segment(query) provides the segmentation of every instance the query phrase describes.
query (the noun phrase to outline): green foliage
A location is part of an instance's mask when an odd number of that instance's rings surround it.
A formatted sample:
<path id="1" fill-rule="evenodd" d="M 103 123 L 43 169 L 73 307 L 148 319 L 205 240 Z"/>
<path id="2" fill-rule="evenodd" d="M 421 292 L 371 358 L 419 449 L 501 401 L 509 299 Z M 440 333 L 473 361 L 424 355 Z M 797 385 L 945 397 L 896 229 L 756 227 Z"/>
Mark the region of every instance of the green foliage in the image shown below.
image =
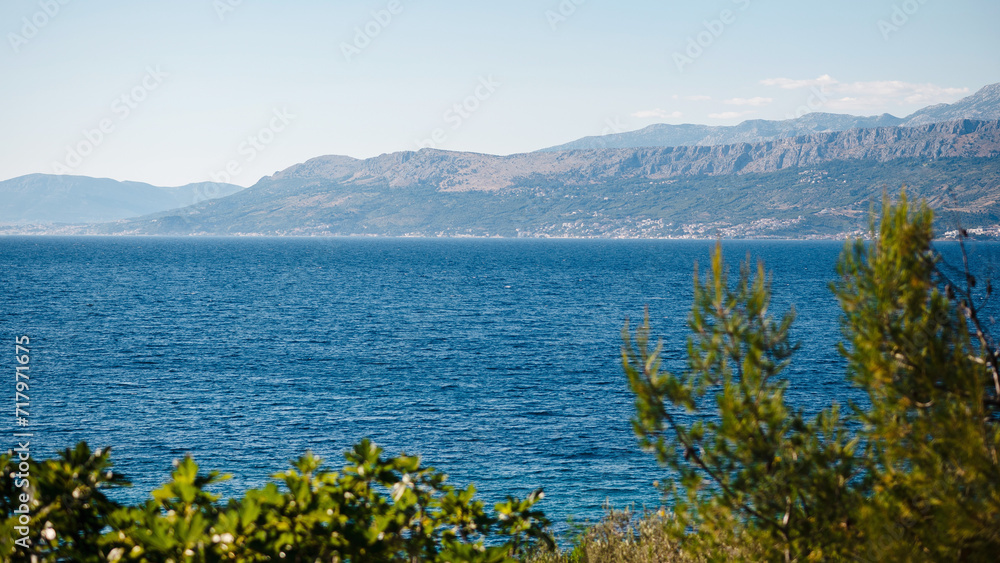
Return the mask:
<path id="1" fill-rule="evenodd" d="M 92 451 L 82 442 L 73 449 L 65 449 L 54 458 L 38 462 L 28 460 L 29 472 L 21 472 L 16 467 L 19 463 L 17 454 L 13 453 L 0 457 L 4 470 L 0 478 L 2 520 L 0 524 L 0 551 L 12 561 L 30 561 L 30 554 L 58 554 L 59 560 L 82 562 L 105 561 L 100 555 L 99 542 L 103 530 L 108 523 L 108 517 L 120 507 L 105 496 L 104 489 L 129 485 L 122 476 L 111 470 L 110 449 Z M 26 504 L 31 517 L 28 527 L 31 533 L 28 538 L 34 547 L 30 552 L 13 543 L 22 536 L 14 526 L 22 526 L 17 511 L 24 512 L 21 504 Z"/>
<path id="2" fill-rule="evenodd" d="M 14 560 L 36 557 L 38 561 L 306 561 L 444 561 L 506 562 L 538 546 L 553 546 L 544 515 L 533 506 L 543 497 L 539 490 L 522 500 L 511 497 L 495 506 L 495 515 L 486 512 L 471 486 L 461 490 L 446 483 L 446 476 L 411 456 L 383 457 L 382 450 L 366 439 L 345 454 L 347 464 L 339 474 L 325 469 L 322 460 L 309 453 L 293 462 L 290 470 L 273 475 L 274 482 L 225 503 L 205 489 L 227 477 L 214 472 L 204 474 L 190 457 L 177 462 L 170 481 L 151 493 L 152 498 L 138 506 L 119 506 L 107 501 L 100 489 L 126 484 L 120 476 L 109 471 L 107 451 L 91 454 L 84 443 L 63 453 L 59 459 L 31 464 L 31 474 L 37 480 L 31 517 L 32 548 L 4 544 L 4 555 Z M 9 500 L 22 491 L 5 480 L 4 538 L 13 538 L 15 515 Z"/>
<path id="3" fill-rule="evenodd" d="M 846 250 L 838 268 L 842 278 L 835 289 L 843 308 L 849 379 L 868 393 L 870 407 L 856 410 L 856 418 L 861 421 L 869 466 L 865 476 L 870 495 L 859 516 L 890 559 L 903 559 L 916 550 L 934 560 L 958 560 L 992 553 L 995 559 L 1000 542 L 1000 426 L 997 422 L 996 358 L 985 340 L 974 345 L 969 323 L 977 324 L 970 289 L 976 280 L 966 272 L 966 296 L 956 296 L 957 287 L 938 268 L 940 258 L 930 249 L 932 212 L 924 207 L 910 217 L 905 196 L 884 214 L 875 244 L 855 243 Z"/>
<path id="4" fill-rule="evenodd" d="M 839 557 L 850 533 L 846 521 L 859 499 L 847 485 L 854 473 L 854 441 L 848 440 L 836 408 L 828 409 L 812 420 L 785 405 L 784 392 L 788 382 L 779 378 L 795 347 L 788 343 L 787 332 L 794 316 L 790 313 L 779 322 L 768 316 L 769 286 L 761 263 L 753 276 L 745 263 L 735 288 L 729 287 L 720 247 L 716 246 L 708 279 L 701 283 L 696 273 L 687 370 L 677 376 L 660 370 L 660 346 L 650 350 L 648 316 L 636 332 L 633 346 L 626 324 L 622 363 L 636 397 L 637 415 L 633 424 L 643 446 L 651 450 L 680 477 L 670 488 L 675 500 L 673 525 L 679 538 L 692 526 L 703 533 L 697 540 L 712 550 L 726 547 L 718 542 L 728 530 L 745 526 L 746 539 L 761 546 L 767 559 Z"/>
<path id="5" fill-rule="evenodd" d="M 674 523 L 670 514 L 662 509 L 655 512 L 634 513 L 630 509 L 618 510 L 606 506 L 606 515 L 600 522 L 584 529 L 574 540 L 571 549 L 563 551 L 541 548 L 529 553 L 526 561 L 530 563 L 585 563 L 596 562 L 633 563 L 700 563 L 709 559 L 678 539 L 672 531 Z M 722 549 L 722 555 L 727 559 L 760 560 L 760 555 L 749 543 L 727 531 L 721 531 L 722 536 L 712 539 L 715 543 L 726 546 Z"/>
<path id="6" fill-rule="evenodd" d="M 696 274 L 687 370 L 677 375 L 660 369 L 661 344 L 651 348 L 648 316 L 633 336 L 624 329 L 623 365 L 636 398 L 635 430 L 642 444 L 678 475 L 670 490 L 674 513 L 665 525 L 687 555 L 729 559 L 732 537 L 751 544 L 758 553 L 753 559 L 796 561 L 865 558 L 876 560 L 995 560 L 1000 544 L 1000 427 L 997 423 L 1000 389 L 995 352 L 981 330 L 972 298 L 973 277 L 966 271 L 966 287 L 960 291 L 943 276 L 931 244 L 933 215 L 925 206 L 912 213 L 904 192 L 898 204 L 885 203 L 881 225 L 873 243 L 849 242 L 842 256 L 835 291 L 843 309 L 849 381 L 868 392 L 870 407 L 854 407 L 845 419 L 835 403 L 811 419 L 785 405 L 782 372 L 795 348 L 787 340 L 792 313 L 778 322 L 768 315 L 769 285 L 761 263 L 753 275 L 745 263 L 736 284 L 729 284 L 719 245 L 704 283 Z"/>

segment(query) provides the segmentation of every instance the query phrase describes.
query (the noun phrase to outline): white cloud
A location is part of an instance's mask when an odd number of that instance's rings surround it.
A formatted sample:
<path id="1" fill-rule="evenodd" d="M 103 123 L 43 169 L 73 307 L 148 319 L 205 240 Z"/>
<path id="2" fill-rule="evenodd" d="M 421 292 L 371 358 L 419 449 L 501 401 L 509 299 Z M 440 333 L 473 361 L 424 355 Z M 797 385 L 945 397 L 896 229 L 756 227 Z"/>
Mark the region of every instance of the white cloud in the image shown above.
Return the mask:
<path id="1" fill-rule="evenodd" d="M 837 83 L 837 81 L 828 75 L 823 75 L 813 80 L 794 80 L 786 78 L 775 78 L 762 80 L 761 84 L 768 86 L 777 86 L 786 89 L 797 89 L 813 87 L 822 87 Z"/>
<path id="2" fill-rule="evenodd" d="M 631 114 L 632 117 L 641 118 L 658 118 L 662 119 L 673 118 L 679 118 L 683 115 L 681 111 L 666 112 L 665 110 L 657 108 L 658 109 L 646 110 L 641 110 Z"/>
<path id="3" fill-rule="evenodd" d="M 773 102 L 773 98 L 759 97 L 752 98 L 734 98 L 723 101 L 724 104 L 742 106 L 752 106 L 757 107 L 769 104 L 769 103 Z"/>
<path id="4" fill-rule="evenodd" d="M 732 119 L 740 117 L 755 112 L 751 111 L 738 112 L 736 111 L 728 111 L 724 112 L 707 114 L 710 119 Z"/>
<path id="5" fill-rule="evenodd" d="M 775 86 L 790 90 L 811 88 L 822 101 L 818 105 L 827 111 L 880 112 L 890 111 L 904 107 L 910 109 L 940 103 L 949 103 L 969 94 L 969 88 L 950 88 L 928 83 L 917 84 L 898 81 L 841 82 L 827 75 L 810 80 L 796 80 L 784 78 L 773 78 L 760 81 L 765 86 Z"/>

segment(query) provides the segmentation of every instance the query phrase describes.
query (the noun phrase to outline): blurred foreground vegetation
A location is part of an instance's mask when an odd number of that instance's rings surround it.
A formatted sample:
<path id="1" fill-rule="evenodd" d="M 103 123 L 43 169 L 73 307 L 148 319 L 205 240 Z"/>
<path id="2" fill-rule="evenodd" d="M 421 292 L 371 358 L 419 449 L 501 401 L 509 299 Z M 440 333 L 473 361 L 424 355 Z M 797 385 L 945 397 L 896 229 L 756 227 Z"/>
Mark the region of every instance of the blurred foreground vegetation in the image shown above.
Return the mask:
<path id="1" fill-rule="evenodd" d="M 91 451 L 85 444 L 30 466 L 30 480 L 17 481 L 16 459 L 0 459 L 8 469 L 0 478 L 0 547 L 5 561 L 531 561 L 536 562 L 775 561 L 1000 561 L 1000 380 L 995 343 L 990 340 L 977 306 L 992 294 L 992 285 L 971 275 L 967 266 L 947 269 L 931 247 L 933 215 L 925 206 L 913 210 L 904 193 L 896 204 L 886 203 L 872 243 L 852 242 L 844 250 L 832 288 L 843 309 L 843 353 L 848 361 L 848 381 L 868 393 L 869 406 L 833 405 L 810 417 L 786 404 L 784 371 L 797 347 L 787 339 L 793 312 L 778 320 L 769 315 L 770 283 L 762 264 L 741 266 L 739 279 L 731 284 L 718 246 L 706 274 L 696 274 L 687 368 L 676 375 L 660 368 L 661 344 L 652 345 L 648 316 L 634 331 L 624 327 L 623 366 L 636 399 L 635 433 L 666 468 L 663 509 L 642 514 L 610 510 L 605 520 L 582 531 L 568 549 L 557 549 L 547 532 L 549 523 L 535 505 L 543 497 L 538 490 L 526 499 L 511 498 L 487 511 L 471 486 L 462 490 L 445 483 L 445 476 L 408 456 L 388 457 L 367 440 L 347 452 L 344 470 L 332 473 L 308 453 L 270 484 L 224 503 L 205 489 L 224 476 L 202 472 L 190 457 L 178 462 L 170 480 L 140 506 L 120 506 L 103 495 L 108 488 L 127 484 L 112 468 L 108 450 Z M 27 525 L 20 521 L 24 493 L 31 497 Z"/>
<path id="2" fill-rule="evenodd" d="M 512 498 L 497 505 L 491 515 L 475 497 L 475 487 L 459 489 L 445 483 L 446 475 L 421 465 L 417 456 L 383 457 L 382 450 L 366 439 L 345 454 L 347 464 L 339 474 L 323 468 L 321 460 L 308 453 L 294 462 L 290 470 L 272 476 L 276 481 L 223 504 L 205 488 L 223 478 L 217 472 L 203 473 L 190 457 L 176 463 L 169 482 L 151 493 L 152 498 L 138 506 L 118 506 L 104 495 L 105 488 L 127 484 L 112 470 L 108 450 L 91 451 L 82 443 L 53 459 L 31 464 L 31 517 L 28 525 L 29 549 L 13 543 L 22 536 L 17 513 L 20 492 L 8 473 L 3 480 L 3 554 L 11 561 L 99 561 L 243 561 L 507 561 L 538 544 L 551 545 L 544 516 L 532 507 L 542 496 L 539 490 L 523 500 Z"/>

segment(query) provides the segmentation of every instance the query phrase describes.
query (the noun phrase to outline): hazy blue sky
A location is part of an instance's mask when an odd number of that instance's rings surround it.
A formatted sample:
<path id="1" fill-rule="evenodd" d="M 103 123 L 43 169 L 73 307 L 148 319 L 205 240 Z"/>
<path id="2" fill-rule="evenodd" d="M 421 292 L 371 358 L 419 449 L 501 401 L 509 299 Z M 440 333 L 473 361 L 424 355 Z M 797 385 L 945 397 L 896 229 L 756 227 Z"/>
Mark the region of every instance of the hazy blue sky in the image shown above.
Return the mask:
<path id="1" fill-rule="evenodd" d="M 0 13 L 5 43 L 0 49 L 1 180 L 34 172 L 61 172 L 172 185 L 218 178 L 247 186 L 267 174 L 318 155 L 335 154 L 365 157 L 424 146 L 501 154 L 530 151 L 590 135 L 636 129 L 656 122 L 734 124 L 749 118 L 785 119 L 809 110 L 866 114 L 888 112 L 901 116 L 932 103 L 954 101 L 1000 79 L 1000 3 L 995 0 L 713 0 L 698 1 L 548 0 L 463 1 L 173 0 L 3 0 Z"/>

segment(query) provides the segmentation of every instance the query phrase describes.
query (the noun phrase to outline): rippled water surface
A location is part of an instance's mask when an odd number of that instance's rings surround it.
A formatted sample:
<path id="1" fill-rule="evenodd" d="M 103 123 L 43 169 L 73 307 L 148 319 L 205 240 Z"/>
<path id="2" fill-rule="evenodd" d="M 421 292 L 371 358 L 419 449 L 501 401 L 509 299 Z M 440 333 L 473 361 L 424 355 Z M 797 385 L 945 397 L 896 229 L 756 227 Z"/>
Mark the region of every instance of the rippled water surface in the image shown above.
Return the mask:
<path id="1" fill-rule="evenodd" d="M 633 402 L 619 363 L 623 319 L 638 319 L 648 304 L 655 332 L 664 338 L 668 366 L 682 366 L 694 262 L 707 263 L 712 243 L 677 241 L 163 238 L 8 238 L 0 238 L 0 328 L 11 349 L 6 361 L 13 366 L 13 337 L 24 333 L 32 337 L 32 423 L 34 452 L 49 453 L 85 439 L 94 446 L 112 445 L 117 467 L 136 484 L 116 497 L 134 502 L 167 478 L 172 460 L 190 452 L 202 466 L 234 474 L 216 490 L 226 496 L 259 484 L 306 450 L 313 450 L 339 468 L 343 450 L 367 435 L 391 453 L 416 453 L 460 484 L 474 482 L 489 503 L 542 486 L 548 494 L 542 506 L 554 521 L 598 519 L 603 502 L 655 506 L 660 500 L 651 483 L 665 475 L 650 456 L 639 450 L 629 424 Z M 826 242 L 726 242 L 723 247 L 731 264 L 751 253 L 773 271 L 774 311 L 797 309 L 793 338 L 803 343 L 790 372 L 790 400 L 808 411 L 857 396 L 844 382 L 843 362 L 833 347 L 839 336 L 839 310 L 828 287 L 842 244 Z M 1000 246 L 982 243 L 972 247 L 979 265 L 999 264 Z"/>

